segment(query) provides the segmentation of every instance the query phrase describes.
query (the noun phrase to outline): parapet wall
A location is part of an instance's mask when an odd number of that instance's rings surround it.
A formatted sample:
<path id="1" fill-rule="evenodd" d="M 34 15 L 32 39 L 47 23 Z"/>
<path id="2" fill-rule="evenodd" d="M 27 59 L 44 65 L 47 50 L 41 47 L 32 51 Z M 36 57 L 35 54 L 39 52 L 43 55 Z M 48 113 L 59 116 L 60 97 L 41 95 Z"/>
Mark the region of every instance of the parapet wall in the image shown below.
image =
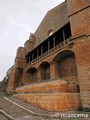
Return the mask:
<path id="1" fill-rule="evenodd" d="M 80 93 L 75 92 L 77 93 L 68 92 L 68 86 L 66 81 L 62 80 L 59 79 L 59 80 L 50 81 L 39 83 L 28 85 L 23 86 L 16 89 L 16 93 L 17 93 L 15 96 L 31 104 L 41 108 L 45 110 L 52 111 L 58 111 L 71 110 L 80 108 L 81 106 Z"/>
<path id="2" fill-rule="evenodd" d="M 55 81 L 50 81 L 38 83 L 36 83 L 29 85 L 23 86 L 16 89 L 16 92 L 19 93 L 30 93 L 34 92 L 37 93 L 39 92 L 44 93 L 42 92 L 46 93 L 44 92 L 57 91 L 68 91 L 68 89 L 67 82 L 63 80 L 53 80 Z"/>
<path id="3" fill-rule="evenodd" d="M 27 102 L 31 104 L 41 108 L 45 110 L 52 111 L 61 111 L 70 110 L 79 109 L 81 106 L 80 94 L 78 93 L 62 92 L 55 92 L 53 93 L 26 93 L 26 94 L 24 93 L 20 94 L 16 94 L 15 96 L 21 99 L 22 99 Z"/>

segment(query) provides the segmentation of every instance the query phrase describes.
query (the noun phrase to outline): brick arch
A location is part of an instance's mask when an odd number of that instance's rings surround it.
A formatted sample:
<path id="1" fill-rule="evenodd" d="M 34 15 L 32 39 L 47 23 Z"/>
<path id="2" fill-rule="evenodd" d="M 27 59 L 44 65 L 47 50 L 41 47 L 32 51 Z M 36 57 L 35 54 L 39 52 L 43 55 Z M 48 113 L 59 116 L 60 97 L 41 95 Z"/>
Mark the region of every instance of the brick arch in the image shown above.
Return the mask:
<path id="1" fill-rule="evenodd" d="M 66 50 L 68 49 L 64 50 L 58 53 L 54 56 L 53 60 L 58 61 L 57 58 L 61 59 L 65 57 L 65 56 L 74 55 L 75 57 L 74 51 L 70 50 Z"/>
<path id="2" fill-rule="evenodd" d="M 37 82 L 37 69 L 34 67 L 30 67 L 32 68 L 28 69 L 26 73 L 27 73 L 27 78 L 30 84 L 31 83 Z"/>
<path id="3" fill-rule="evenodd" d="M 69 85 L 68 88 L 69 86 L 69 90 L 73 91 L 74 90 L 79 91 L 79 84 L 78 80 L 77 65 L 75 59 L 75 55 L 73 51 L 67 50 L 64 51 L 59 53 L 55 56 L 53 60 L 55 61 L 55 68 L 57 72 L 55 73 L 58 75 L 55 75 L 59 77 L 58 78 L 65 80 L 67 80 Z"/>
<path id="4" fill-rule="evenodd" d="M 43 62 L 39 65 L 39 67 L 41 75 L 41 79 L 44 80 L 50 79 L 50 66 L 48 62 L 45 61 Z"/>

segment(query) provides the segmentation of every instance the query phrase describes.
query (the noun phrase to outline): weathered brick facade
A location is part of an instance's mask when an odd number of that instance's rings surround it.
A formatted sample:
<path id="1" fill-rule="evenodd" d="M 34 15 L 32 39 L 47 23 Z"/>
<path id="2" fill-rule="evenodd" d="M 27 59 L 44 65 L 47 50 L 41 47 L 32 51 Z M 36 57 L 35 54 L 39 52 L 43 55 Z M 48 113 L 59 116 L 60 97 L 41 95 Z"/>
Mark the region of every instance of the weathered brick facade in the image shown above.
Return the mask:
<path id="1" fill-rule="evenodd" d="M 16 96 L 32 104 L 42 108 L 46 110 L 53 111 L 59 111 L 77 109 L 83 107 L 83 109 L 90 109 L 90 4 L 89 0 L 66 0 L 65 2 L 59 5 L 48 12 L 37 29 L 34 34 L 30 34 L 29 40 L 25 41 L 24 47 L 20 47 L 18 48 L 16 57 L 13 71 L 12 71 L 8 85 L 8 90 L 11 91 L 16 91 L 15 97 Z"/>

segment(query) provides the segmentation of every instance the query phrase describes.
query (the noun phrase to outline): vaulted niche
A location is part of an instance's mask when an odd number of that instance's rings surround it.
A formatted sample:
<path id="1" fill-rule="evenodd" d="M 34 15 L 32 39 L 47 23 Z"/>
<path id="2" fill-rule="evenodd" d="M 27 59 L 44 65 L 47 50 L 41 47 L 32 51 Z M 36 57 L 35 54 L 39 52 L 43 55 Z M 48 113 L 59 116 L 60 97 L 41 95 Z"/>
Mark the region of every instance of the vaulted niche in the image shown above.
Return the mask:
<path id="1" fill-rule="evenodd" d="M 37 82 L 37 72 L 36 68 L 32 67 L 27 71 L 27 76 L 29 83 L 32 83 Z"/>
<path id="2" fill-rule="evenodd" d="M 58 78 L 63 79 L 61 80 L 66 80 L 68 83 L 69 90 L 73 91 L 76 92 L 74 91 L 79 91 L 79 85 L 78 78 L 77 67 L 75 59 L 75 55 L 74 52 L 70 51 L 64 51 L 56 55 L 56 58 L 55 56 L 54 60 L 56 63 L 56 69 L 58 72 L 57 71 L 58 75 L 57 73 Z"/>
<path id="3" fill-rule="evenodd" d="M 45 62 L 41 63 L 39 67 L 41 72 L 41 78 L 42 80 L 46 80 L 50 79 L 50 66 L 48 62 Z"/>

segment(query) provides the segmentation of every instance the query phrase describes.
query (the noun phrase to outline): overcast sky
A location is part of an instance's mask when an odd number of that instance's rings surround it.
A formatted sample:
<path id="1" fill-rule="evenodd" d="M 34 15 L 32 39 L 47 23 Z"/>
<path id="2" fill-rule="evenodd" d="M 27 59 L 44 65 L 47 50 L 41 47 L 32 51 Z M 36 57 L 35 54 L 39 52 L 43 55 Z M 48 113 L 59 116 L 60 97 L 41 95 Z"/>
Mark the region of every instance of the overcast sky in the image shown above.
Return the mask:
<path id="1" fill-rule="evenodd" d="M 6 74 L 7 70 L 14 64 L 14 60 L 16 55 L 16 51 L 19 46 L 23 46 L 25 42 L 29 37 L 30 33 L 34 33 L 37 28 L 39 25 L 41 21 L 47 12 L 47 11 L 51 9 L 57 5 L 63 2 L 65 0 L 0 0 L 0 82 L 3 79 Z"/>

